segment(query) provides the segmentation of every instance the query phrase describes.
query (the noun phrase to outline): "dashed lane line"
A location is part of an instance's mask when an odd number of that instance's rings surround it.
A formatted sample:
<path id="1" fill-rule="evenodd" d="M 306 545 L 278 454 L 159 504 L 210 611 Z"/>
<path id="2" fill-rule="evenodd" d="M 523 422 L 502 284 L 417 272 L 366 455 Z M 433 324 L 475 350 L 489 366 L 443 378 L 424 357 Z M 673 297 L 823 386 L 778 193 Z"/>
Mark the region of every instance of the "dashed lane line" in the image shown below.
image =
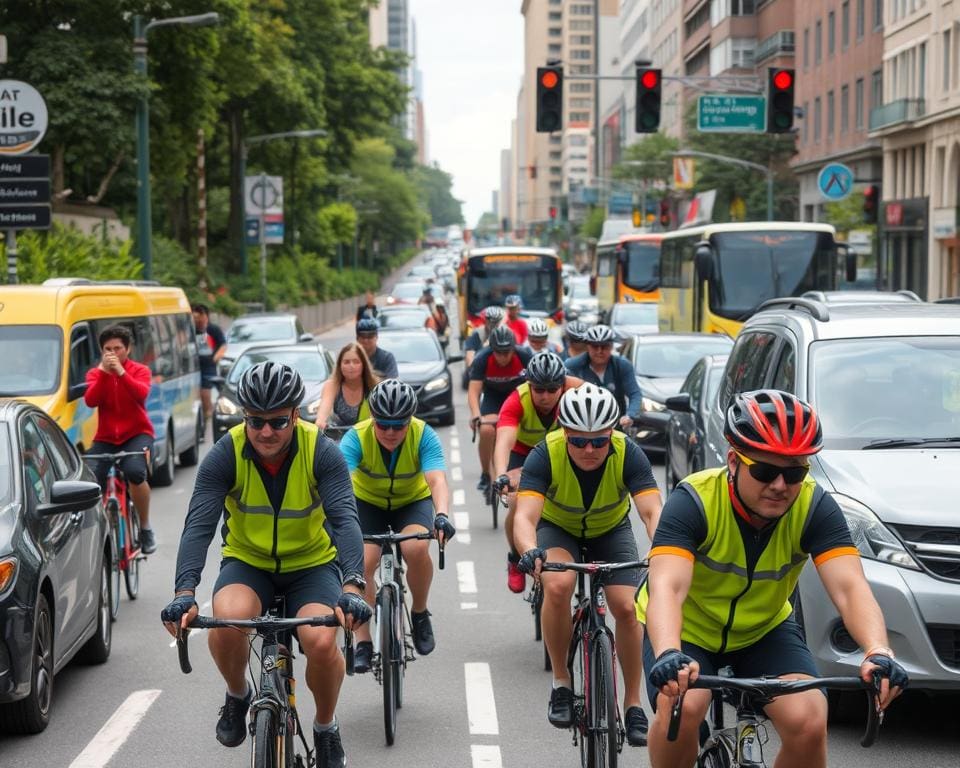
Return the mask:
<path id="1" fill-rule="evenodd" d="M 502 759 L 499 746 L 493 745 L 471 745 L 472 768 L 502 768 Z"/>
<path id="2" fill-rule="evenodd" d="M 467 531 L 470 527 L 470 517 L 468 512 L 454 512 L 453 515 L 455 525 L 458 531 Z"/>
<path id="3" fill-rule="evenodd" d="M 499 735 L 499 731 L 495 701 L 489 664 L 485 663 L 468 662 L 464 664 L 465 684 L 469 729 L 470 735 Z"/>
<path id="4" fill-rule="evenodd" d="M 469 545 L 472 540 L 471 534 L 468 532 L 462 532 L 458 531 L 456 538 L 458 543 L 464 545 Z"/>
<path id="5" fill-rule="evenodd" d="M 102 768 L 107 765 L 131 734 L 161 692 L 160 690 L 153 689 L 136 691 L 130 694 L 68 768 Z"/>
<path id="6" fill-rule="evenodd" d="M 477 602 L 461 602 L 459 607 L 463 610 L 475 610 L 479 607 Z"/>
<path id="7" fill-rule="evenodd" d="M 454 489 L 452 497 L 454 506 L 465 506 L 465 491 L 462 489 Z"/>
<path id="8" fill-rule="evenodd" d="M 476 580 L 474 565 L 473 561 L 458 561 L 456 564 L 459 589 L 461 594 L 476 594 L 478 590 Z"/>
<path id="9" fill-rule="evenodd" d="M 450 448 L 453 449 L 459 448 L 459 439 L 456 435 L 450 437 Z"/>
<path id="10" fill-rule="evenodd" d="M 461 462 L 461 455 L 459 449 L 451 449 L 450 454 L 450 461 L 452 465 L 459 465 Z"/>
<path id="11" fill-rule="evenodd" d="M 455 466 L 451 468 L 451 479 L 455 482 L 462 482 L 463 478 L 462 468 L 459 466 Z"/>

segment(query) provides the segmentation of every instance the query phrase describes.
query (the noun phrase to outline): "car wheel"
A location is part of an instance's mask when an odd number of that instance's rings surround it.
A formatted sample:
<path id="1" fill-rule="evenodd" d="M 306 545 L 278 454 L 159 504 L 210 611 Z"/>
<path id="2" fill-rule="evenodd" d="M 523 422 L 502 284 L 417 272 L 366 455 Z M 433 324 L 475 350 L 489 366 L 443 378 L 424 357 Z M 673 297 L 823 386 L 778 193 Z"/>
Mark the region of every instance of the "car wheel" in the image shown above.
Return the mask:
<path id="1" fill-rule="evenodd" d="M 111 563 L 105 555 L 101 565 L 100 593 L 97 608 L 97 626 L 94 634 L 78 652 L 77 658 L 81 663 L 92 664 L 101 664 L 107 661 L 110 655 L 112 640 L 112 625 L 110 584 L 111 580 Z"/>
<path id="2" fill-rule="evenodd" d="M 195 430 L 195 441 L 193 445 L 185 451 L 179 454 L 179 459 L 181 467 L 191 467 L 197 464 L 199 456 L 199 448 L 204 432 L 204 428 L 202 415 L 198 415 Z"/>
<path id="3" fill-rule="evenodd" d="M 43 593 L 38 593 L 32 649 L 31 680 L 31 690 L 26 698 L 3 706 L 0 710 L 0 723 L 6 732 L 17 734 L 34 734 L 42 732 L 48 726 L 52 701 L 54 680 L 53 661 L 53 621 L 47 600 Z"/>
<path id="4" fill-rule="evenodd" d="M 168 425 L 166 445 L 165 451 L 166 455 L 166 461 L 155 469 L 152 479 L 152 485 L 156 487 L 166 487 L 170 486 L 174 483 L 175 469 L 174 465 L 175 459 L 172 425 Z"/>

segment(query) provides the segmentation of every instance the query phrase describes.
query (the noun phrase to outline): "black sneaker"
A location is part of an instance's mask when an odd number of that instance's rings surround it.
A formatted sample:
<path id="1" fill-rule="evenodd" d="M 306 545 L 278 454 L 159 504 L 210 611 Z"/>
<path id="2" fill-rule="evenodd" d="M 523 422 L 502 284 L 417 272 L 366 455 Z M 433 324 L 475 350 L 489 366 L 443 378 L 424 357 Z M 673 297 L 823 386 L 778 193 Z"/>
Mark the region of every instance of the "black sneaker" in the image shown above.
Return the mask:
<path id="1" fill-rule="evenodd" d="M 548 720 L 555 728 L 568 728 L 572 726 L 574 718 L 573 693 L 571 689 L 562 686 L 552 689 L 548 709 Z"/>
<path id="2" fill-rule="evenodd" d="M 435 641 L 429 611 L 425 611 L 421 613 L 411 612 L 412 628 L 413 639 L 415 648 L 418 654 L 422 656 L 430 654 L 435 649 Z"/>
<path id="3" fill-rule="evenodd" d="M 339 726 L 323 731 L 313 730 L 316 758 L 316 768 L 345 768 L 346 760 L 341 741 Z"/>
<path id="4" fill-rule="evenodd" d="M 632 746 L 647 746 L 648 721 L 647 717 L 641 706 L 630 706 L 626 711 L 624 716 L 627 742 Z"/>
<path id="5" fill-rule="evenodd" d="M 485 492 L 489 489 L 491 481 L 488 474 L 482 474 L 479 481 L 477 485 L 477 490 Z"/>
<path id="6" fill-rule="evenodd" d="M 216 729 L 216 736 L 218 741 L 226 747 L 236 747 L 243 743 L 247 732 L 246 717 L 252 697 L 252 690 L 248 688 L 246 697 L 241 699 L 226 693 L 224 706 L 220 709 L 219 718 Z"/>
<path id="7" fill-rule="evenodd" d="M 152 529 L 141 529 L 140 534 L 140 545 L 142 553 L 146 555 L 154 553 L 157 549 L 157 545 L 155 533 Z"/>
<path id="8" fill-rule="evenodd" d="M 354 673 L 365 673 L 369 671 L 372 663 L 373 649 L 372 641 L 359 641 L 356 645 L 354 653 Z"/>

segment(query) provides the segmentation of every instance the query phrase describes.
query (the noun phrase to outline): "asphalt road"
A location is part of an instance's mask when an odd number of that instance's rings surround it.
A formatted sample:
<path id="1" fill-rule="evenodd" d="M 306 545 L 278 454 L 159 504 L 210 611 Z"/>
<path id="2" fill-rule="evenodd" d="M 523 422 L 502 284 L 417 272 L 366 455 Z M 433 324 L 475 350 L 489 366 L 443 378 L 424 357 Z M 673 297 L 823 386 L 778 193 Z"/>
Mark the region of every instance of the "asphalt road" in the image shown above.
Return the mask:
<path id="1" fill-rule="evenodd" d="M 474 488 L 479 468 L 467 423 L 465 398 L 458 388 L 458 425 L 438 430 L 447 453 L 458 535 L 447 551 L 447 570 L 436 572 L 430 602 L 437 639 L 436 652 L 409 665 L 395 746 L 384 746 L 381 690 L 370 674 L 346 679 L 338 710 L 348 760 L 353 767 L 389 764 L 397 768 L 432 766 L 471 766 L 478 768 L 578 765 L 579 757 L 568 732 L 553 729 L 545 719 L 551 677 L 542 670 L 541 645 L 535 641 L 528 605 L 505 587 L 505 546 L 501 531 L 492 530 L 490 514 Z M 153 509 L 160 550 L 143 565 L 141 596 L 135 601 L 123 600 L 108 664 L 96 667 L 69 666 L 56 678 L 53 720 L 44 734 L 26 738 L 0 737 L 1 768 L 158 768 L 172 765 L 234 768 L 249 764 L 249 741 L 237 749 L 225 749 L 214 740 L 214 728 L 224 689 L 200 635 L 194 635 L 192 645 L 193 674 L 184 677 L 179 671 L 175 648 L 159 623 L 159 612 L 172 593 L 176 548 L 194 477 L 193 469 L 178 470 L 175 486 L 154 491 Z M 960 696 L 928 697 L 917 692 L 898 701 L 884 725 L 878 745 L 867 751 L 858 746 L 860 724 L 831 726 L 829 765 L 897 768 L 960 767 L 960 740 L 956 720 Z M 213 544 L 198 599 L 206 610 L 217 567 L 217 544 Z M 314 711 L 299 665 L 299 707 L 308 734 Z M 621 765 L 648 766 L 646 749 L 624 748 Z M 353 333 L 349 324 L 322 335 L 335 351 Z M 771 728 L 766 754 L 772 766 L 777 740 Z M 654 465 L 659 482 L 663 481 L 662 465 Z"/>

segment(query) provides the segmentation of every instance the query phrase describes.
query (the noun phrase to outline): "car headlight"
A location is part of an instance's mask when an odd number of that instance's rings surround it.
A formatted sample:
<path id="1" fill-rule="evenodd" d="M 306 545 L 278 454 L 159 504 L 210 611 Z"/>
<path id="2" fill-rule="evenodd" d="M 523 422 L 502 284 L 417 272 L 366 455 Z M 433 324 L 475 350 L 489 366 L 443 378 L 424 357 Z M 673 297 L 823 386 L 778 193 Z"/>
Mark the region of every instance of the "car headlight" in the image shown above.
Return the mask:
<path id="1" fill-rule="evenodd" d="M 225 396 L 222 396 L 217 399 L 216 406 L 216 412 L 221 415 L 230 416 L 236 416 L 239 412 L 239 408 L 234 402 Z"/>
<path id="2" fill-rule="evenodd" d="M 425 392 L 433 392 L 443 390 L 449 386 L 449 376 L 444 375 L 433 379 L 426 384 L 423 388 Z"/>
<path id="3" fill-rule="evenodd" d="M 861 503 L 843 494 L 832 493 L 845 517 L 855 545 L 863 557 L 915 570 L 921 569 L 910 553 L 906 550 L 901 542 L 876 516 L 870 509 Z"/>
<path id="4" fill-rule="evenodd" d="M 306 406 L 306 413 L 311 416 L 315 417 L 318 411 L 321 400 L 318 398 Z"/>
<path id="5" fill-rule="evenodd" d="M 7 593 L 13 586 L 15 582 L 18 566 L 18 561 L 16 557 L 12 556 L 0 559 L 0 595 Z"/>
<path id="6" fill-rule="evenodd" d="M 652 412 L 662 412 L 666 410 L 665 404 L 646 397 L 641 397 L 641 411 Z"/>

